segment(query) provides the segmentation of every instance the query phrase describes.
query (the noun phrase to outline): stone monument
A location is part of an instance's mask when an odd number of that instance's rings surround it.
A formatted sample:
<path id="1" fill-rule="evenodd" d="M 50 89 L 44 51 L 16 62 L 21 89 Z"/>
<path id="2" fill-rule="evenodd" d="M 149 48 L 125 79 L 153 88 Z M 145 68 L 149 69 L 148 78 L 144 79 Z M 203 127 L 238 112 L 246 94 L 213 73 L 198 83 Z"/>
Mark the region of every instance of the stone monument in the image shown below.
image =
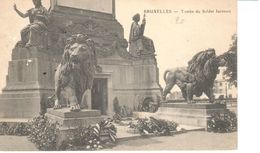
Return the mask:
<path id="1" fill-rule="evenodd" d="M 30 24 L 27 25 L 21 32 L 21 41 L 18 42 L 15 47 L 12 51 L 12 59 L 9 63 L 8 72 L 6 79 L 6 86 L 0 96 L 0 118 L 11 119 L 22 119 L 26 120 L 33 117 L 37 115 L 41 112 L 41 105 L 45 98 L 53 92 L 54 79 L 53 78 L 55 67 L 56 67 L 60 57 L 53 51 L 48 48 L 47 39 L 47 26 L 49 18 L 49 13 L 42 5 L 40 0 L 33 0 L 34 8 L 30 9 L 25 13 L 20 12 L 14 4 L 14 9 L 18 15 L 24 18 L 29 17 Z"/>
<path id="2" fill-rule="evenodd" d="M 158 110 L 154 116 L 162 119 L 173 120 L 178 123 L 181 124 L 204 128 L 207 129 L 207 122 L 211 115 L 215 113 L 223 113 L 227 112 L 226 105 L 222 104 L 215 104 L 213 88 L 214 81 L 219 71 L 218 68 L 225 65 L 225 60 L 222 55 L 216 56 L 214 49 L 208 49 L 198 53 L 189 61 L 187 69 L 179 68 L 172 70 L 166 70 L 164 74 L 164 78 L 166 83 L 163 93 L 163 99 L 166 100 L 167 95 L 175 84 L 179 87 L 187 103 L 171 103 L 170 101 L 163 101 L 160 106 Z M 209 101 L 205 103 L 196 103 L 193 99 L 194 94 L 198 97 L 204 93 L 209 97 Z"/>
<path id="3" fill-rule="evenodd" d="M 214 101 L 213 87 L 216 77 L 219 72 L 219 67 L 225 65 L 225 59 L 221 56 L 216 57 L 215 50 L 213 49 L 207 49 L 207 50 L 197 53 L 188 63 L 188 68 L 186 69 L 178 68 L 174 70 L 166 70 L 164 74 L 164 79 L 166 83 L 166 85 L 163 92 L 163 99 L 165 100 L 167 95 L 173 87 L 175 85 L 177 85 L 181 90 L 183 97 L 189 103 L 193 103 L 193 96 L 195 95 L 199 98 L 204 92 L 209 99 L 209 102 L 213 103 Z"/>
<path id="4" fill-rule="evenodd" d="M 51 120 L 59 122 L 62 127 L 63 132 L 67 130 L 70 130 L 81 125 L 87 125 L 94 124 L 101 120 L 101 114 L 99 110 L 84 109 L 84 105 L 81 103 L 87 103 L 88 98 L 83 98 L 85 92 L 92 89 L 95 71 L 101 71 L 101 68 L 97 64 L 97 59 L 94 45 L 93 41 L 85 35 L 81 34 L 77 34 L 70 37 L 68 39 L 61 62 L 57 68 L 55 75 L 55 94 L 56 100 L 53 108 L 49 108 L 47 111 L 47 115 Z M 89 94 L 84 96 L 90 96 Z"/>
<path id="5" fill-rule="evenodd" d="M 142 43 L 147 54 L 145 53 L 135 56 L 132 49 L 128 50 L 128 43 L 124 37 L 124 30 L 121 24 L 116 20 L 115 13 L 115 0 L 78 0 L 76 4 L 73 0 L 51 0 L 51 8 L 46 12 L 41 5 L 38 4 L 35 9 L 41 9 L 39 19 L 32 20 L 31 22 L 41 26 L 27 29 L 27 37 L 17 44 L 13 50 L 12 55 L 12 59 L 9 63 L 8 74 L 6 78 L 6 86 L 0 96 L 0 118 L 11 119 L 19 119 L 17 118 L 28 119 L 37 116 L 40 112 L 45 113 L 48 105 L 46 102 L 55 92 L 55 74 L 57 71 L 57 67 L 68 56 L 64 52 L 70 45 L 65 41 L 70 41 L 69 38 L 74 35 L 81 34 L 93 40 L 97 59 L 96 63 L 102 67 L 102 71 L 96 71 L 93 75 L 93 82 L 91 90 L 84 91 L 82 98 L 84 102 L 80 103 L 80 107 L 100 111 L 101 114 L 95 112 L 93 116 L 98 116 L 102 115 L 111 116 L 114 114 L 113 101 L 117 97 L 119 105 L 129 107 L 132 111 L 148 99 L 155 102 L 159 101 L 162 89 L 159 83 L 159 72 L 155 52 L 155 48 L 151 39 L 143 39 Z M 51 110 L 58 119 L 57 113 L 64 114 L 71 114 L 77 112 L 70 112 L 70 108 L 63 109 Z M 42 40 L 28 43 L 29 40 L 36 37 Z M 78 110 L 78 105 L 72 109 Z M 43 14 L 46 20 L 42 20 Z M 56 105 L 57 109 L 61 106 Z M 85 112 L 81 109 L 80 113 Z M 41 1 L 35 0 L 35 3 Z M 31 38 L 29 34 L 33 33 Z M 56 93 L 60 91 L 56 89 Z M 82 100 L 76 99 L 80 102 Z"/>
<path id="6" fill-rule="evenodd" d="M 96 109 L 101 110 L 101 114 L 110 116 L 114 114 L 113 102 L 115 98 L 117 98 L 121 106 L 126 106 L 133 110 L 136 108 L 148 98 L 156 102 L 161 96 L 161 88 L 159 84 L 159 72 L 156 59 L 155 49 L 151 40 L 149 44 L 144 44 L 145 47 L 150 54 L 143 54 L 139 56 L 135 56 L 131 53 L 131 49 L 127 50 L 128 43 L 124 37 L 124 30 L 119 22 L 115 19 L 115 4 L 113 0 L 108 3 L 106 0 L 99 0 L 105 2 L 108 7 L 101 9 L 93 10 L 96 6 L 86 5 L 82 5 L 68 1 L 61 0 L 53 1 L 49 29 L 52 33 L 51 37 L 50 46 L 56 48 L 62 52 L 63 48 L 57 48 L 60 39 L 67 38 L 72 35 L 80 33 L 89 36 L 94 41 L 97 58 L 97 62 L 102 68 L 102 72 L 96 73 L 94 75 L 93 86 L 87 97 L 89 100 L 87 105 L 89 109 Z"/>
<path id="7" fill-rule="evenodd" d="M 97 65 L 97 60 L 94 43 L 88 36 L 82 34 L 78 34 L 69 38 L 65 47 L 61 62 L 57 68 L 55 75 L 55 92 L 56 98 L 54 108 L 59 109 L 65 107 L 70 107 L 72 111 L 79 111 L 81 107 L 85 107 L 81 105 L 86 99 L 82 98 L 85 92 L 92 89 L 95 71 L 101 71 L 101 67 Z"/>

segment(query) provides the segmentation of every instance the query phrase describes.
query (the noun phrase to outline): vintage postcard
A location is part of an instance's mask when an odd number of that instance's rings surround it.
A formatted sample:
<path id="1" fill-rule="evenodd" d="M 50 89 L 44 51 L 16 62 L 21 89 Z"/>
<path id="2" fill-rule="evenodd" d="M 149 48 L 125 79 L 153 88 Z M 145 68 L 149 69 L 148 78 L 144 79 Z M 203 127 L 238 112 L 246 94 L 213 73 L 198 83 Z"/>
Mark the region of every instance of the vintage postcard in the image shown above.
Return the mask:
<path id="1" fill-rule="evenodd" d="M 151 150 L 237 150 L 237 0 L 137 0 L 1 0 L 0 19 L 2 23 L 0 27 L 1 62 L 0 81 L 1 90 L 0 95 L 0 151 L 60 151 L 83 150 L 120 150 L 127 151 L 136 150 L 140 151 Z"/>

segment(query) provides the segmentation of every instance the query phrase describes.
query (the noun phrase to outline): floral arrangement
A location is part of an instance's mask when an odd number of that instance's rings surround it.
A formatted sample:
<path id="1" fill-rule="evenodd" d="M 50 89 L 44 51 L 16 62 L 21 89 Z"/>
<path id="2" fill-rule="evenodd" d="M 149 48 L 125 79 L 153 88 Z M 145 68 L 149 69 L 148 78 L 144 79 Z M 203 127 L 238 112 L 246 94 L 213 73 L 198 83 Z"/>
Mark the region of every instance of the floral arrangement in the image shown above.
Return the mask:
<path id="1" fill-rule="evenodd" d="M 41 115 L 37 117 L 36 117 L 30 122 L 29 123 L 29 134 L 28 139 L 35 144 L 38 149 L 47 151 L 50 150 L 56 150 L 56 143 L 58 131 L 58 123 L 52 123 L 45 115 Z"/>
<path id="2" fill-rule="evenodd" d="M 80 126 L 73 130 L 72 134 L 70 134 L 68 140 L 62 142 L 60 146 L 57 145 L 57 140 L 59 131 L 58 126 L 60 124 L 51 122 L 46 115 L 40 115 L 40 116 L 33 118 L 33 120 L 27 123 L 17 123 L 12 125 L 5 122 L 0 123 L 0 135 L 10 135 L 27 136 L 30 141 L 34 143 L 39 150 L 47 151 L 56 150 L 96 150 L 101 149 L 112 143 L 112 144 L 116 144 L 117 140 L 116 134 L 117 130 L 110 120 L 104 120 L 93 126 L 83 127 L 85 126 Z"/>
<path id="3" fill-rule="evenodd" d="M 29 125 L 26 123 L 14 123 L 13 125 L 11 124 L 5 123 L 7 122 L 4 122 L 0 123 L 0 135 L 12 135 L 21 136 L 25 136 L 29 135 Z"/>
<path id="4" fill-rule="evenodd" d="M 176 131 L 178 124 L 174 122 L 164 120 L 160 119 L 156 119 L 153 117 L 142 119 L 136 119 L 138 120 L 136 124 L 132 123 L 130 123 L 129 127 L 132 128 L 137 129 L 141 135 L 153 134 L 158 135 L 171 135 L 171 132 Z"/>
<path id="5" fill-rule="evenodd" d="M 236 114 L 230 111 L 229 111 L 225 113 L 217 113 L 211 114 L 211 116 L 209 120 L 208 121 L 208 126 L 207 131 L 212 132 L 223 133 L 236 131 L 237 129 L 237 118 Z"/>
<path id="6" fill-rule="evenodd" d="M 99 150 L 104 148 L 110 143 L 116 144 L 116 129 L 114 125 L 108 120 L 104 120 L 93 126 L 89 126 L 87 127 L 81 126 L 74 130 L 74 132 L 70 135 L 68 140 L 63 142 L 60 148 L 60 150 Z"/>

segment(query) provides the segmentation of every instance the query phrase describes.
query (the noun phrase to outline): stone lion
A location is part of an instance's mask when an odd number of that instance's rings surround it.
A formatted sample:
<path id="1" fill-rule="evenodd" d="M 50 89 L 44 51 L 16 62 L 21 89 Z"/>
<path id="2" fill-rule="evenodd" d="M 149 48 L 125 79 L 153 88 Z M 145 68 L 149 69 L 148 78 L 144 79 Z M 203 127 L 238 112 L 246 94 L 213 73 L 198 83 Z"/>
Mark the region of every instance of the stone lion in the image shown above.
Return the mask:
<path id="1" fill-rule="evenodd" d="M 173 70 L 166 70 L 164 74 L 164 78 L 166 85 L 163 91 L 163 99 L 166 100 L 166 96 L 170 92 L 174 85 L 177 85 L 181 90 L 183 96 L 188 103 L 192 103 L 193 101 L 193 95 L 195 95 L 199 98 L 204 92 L 212 104 L 214 101 L 213 87 L 215 78 L 219 72 L 219 68 L 220 66 L 224 66 L 226 62 L 225 61 L 223 57 L 221 56 L 216 57 L 215 50 L 213 49 L 207 49 L 209 50 L 202 51 L 196 54 L 188 63 L 188 65 L 187 69 L 183 68 L 177 68 Z"/>
<path id="2" fill-rule="evenodd" d="M 95 51 L 94 44 L 93 40 L 87 38 L 87 36 L 82 34 L 74 35 L 72 37 L 68 38 L 62 59 L 62 61 L 57 68 L 55 75 L 55 92 L 56 98 L 55 102 L 54 109 L 60 109 L 64 107 L 70 107 L 70 111 L 80 111 L 80 104 L 82 100 L 82 97 L 85 91 L 92 88 L 94 78 L 94 74 L 96 70 L 101 72 L 101 68 L 97 64 L 97 59 Z"/>

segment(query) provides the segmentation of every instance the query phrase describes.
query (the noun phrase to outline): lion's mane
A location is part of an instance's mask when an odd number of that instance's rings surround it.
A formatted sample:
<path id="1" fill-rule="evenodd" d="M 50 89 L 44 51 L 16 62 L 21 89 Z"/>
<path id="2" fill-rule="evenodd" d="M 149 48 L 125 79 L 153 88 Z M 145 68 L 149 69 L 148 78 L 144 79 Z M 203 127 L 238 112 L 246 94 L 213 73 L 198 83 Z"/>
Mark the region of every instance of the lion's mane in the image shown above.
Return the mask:
<path id="1" fill-rule="evenodd" d="M 193 57 L 188 63 L 187 72 L 193 75 L 195 79 L 194 87 L 193 90 L 196 96 L 201 96 L 203 92 L 213 87 L 214 81 L 218 73 L 218 67 L 216 54 L 214 49 L 207 49 L 209 50 L 202 51 L 193 56 Z"/>

